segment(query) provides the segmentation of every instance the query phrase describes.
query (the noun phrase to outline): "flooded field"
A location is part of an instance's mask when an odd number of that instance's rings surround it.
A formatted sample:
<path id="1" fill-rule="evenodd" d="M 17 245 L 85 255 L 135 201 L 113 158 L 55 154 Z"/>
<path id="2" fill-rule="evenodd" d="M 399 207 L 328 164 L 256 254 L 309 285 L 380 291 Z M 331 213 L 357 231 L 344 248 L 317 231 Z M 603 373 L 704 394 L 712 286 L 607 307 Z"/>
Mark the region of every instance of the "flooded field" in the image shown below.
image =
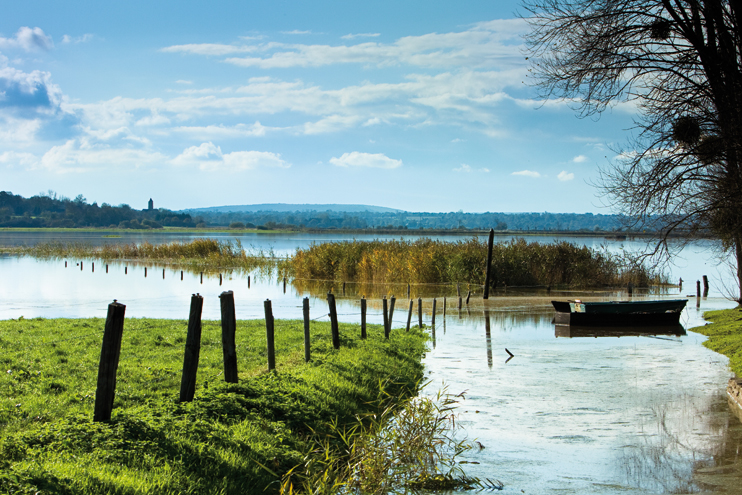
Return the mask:
<path id="1" fill-rule="evenodd" d="M 431 394 L 445 386 L 451 394 L 464 393 L 459 419 L 470 439 L 480 443 L 465 455 L 467 474 L 501 480 L 505 493 L 739 493 L 742 482 L 742 424 L 730 411 L 724 391 L 729 374 L 726 358 L 701 346 L 704 336 L 691 332 L 636 336 L 582 337 L 555 327 L 549 300 L 589 296 L 596 299 L 623 299 L 627 295 L 620 291 L 590 294 L 525 291 L 497 292 L 489 301 L 474 297 L 458 311 L 455 287 L 412 286 L 411 297 L 424 297 L 424 319 L 433 339 L 425 361 Z M 115 299 L 127 305 L 126 317 L 187 318 L 191 293 L 204 295 L 204 318 L 219 319 L 218 295 L 225 290 L 234 290 L 237 319 L 263 318 L 263 300 L 272 299 L 275 318 L 301 318 L 301 298 L 310 297 L 312 318 L 326 318 L 325 285 L 309 290 L 295 287 L 269 274 L 224 272 L 222 276 L 183 272 L 167 267 L 126 263 L 106 263 L 83 261 L 82 270 L 77 260 L 44 261 L 0 256 L 0 318 L 105 316 L 108 303 Z M 733 306 L 714 285 L 714 274 L 704 260 L 672 275 L 693 281 L 707 270 L 713 281 L 709 298 L 691 299 L 680 321 L 686 329 L 702 323 L 702 311 Z M 345 295 L 338 283 L 330 284 L 337 296 L 340 321 L 359 322 L 359 299 L 364 289 L 347 283 Z M 403 328 L 407 320 L 406 286 L 387 289 L 397 295 L 394 328 Z M 674 287 L 638 298 L 677 297 L 696 291 L 694 285 L 681 291 Z M 382 323 L 380 300 L 369 299 L 369 322 Z M 432 298 L 437 297 L 436 326 L 431 328 Z M 442 306 L 443 295 L 447 297 L 446 315 Z M 297 241 L 282 239 L 282 247 Z"/>

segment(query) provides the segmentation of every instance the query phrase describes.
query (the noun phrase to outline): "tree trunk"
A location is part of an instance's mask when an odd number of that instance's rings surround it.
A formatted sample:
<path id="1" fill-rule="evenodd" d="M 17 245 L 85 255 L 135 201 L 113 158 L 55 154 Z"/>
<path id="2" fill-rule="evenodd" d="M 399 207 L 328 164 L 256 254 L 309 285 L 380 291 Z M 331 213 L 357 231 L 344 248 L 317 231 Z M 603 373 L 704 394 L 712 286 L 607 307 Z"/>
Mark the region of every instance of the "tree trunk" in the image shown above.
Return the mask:
<path id="1" fill-rule="evenodd" d="M 742 304 L 742 235 L 736 235 L 735 238 L 736 262 L 737 278 L 738 290 L 739 292 L 737 300 L 738 304 Z"/>

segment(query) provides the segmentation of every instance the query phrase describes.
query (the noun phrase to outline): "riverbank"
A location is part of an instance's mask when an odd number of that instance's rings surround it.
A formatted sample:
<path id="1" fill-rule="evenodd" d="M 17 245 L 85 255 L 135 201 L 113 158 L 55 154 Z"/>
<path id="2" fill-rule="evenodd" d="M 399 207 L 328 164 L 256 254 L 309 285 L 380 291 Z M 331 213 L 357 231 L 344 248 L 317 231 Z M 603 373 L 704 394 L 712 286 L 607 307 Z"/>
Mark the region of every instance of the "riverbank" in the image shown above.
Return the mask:
<path id="1" fill-rule="evenodd" d="M 331 432 L 331 426 L 353 423 L 357 415 L 378 412 L 392 402 L 416 394 L 423 370 L 421 362 L 427 339 L 422 331 L 392 332 L 390 340 L 384 339 L 383 327 L 369 324 L 367 340 L 361 340 L 359 325 L 340 324 L 341 348 L 333 349 L 329 322 L 311 322 L 312 361 L 304 363 L 302 321 L 275 320 L 276 372 L 266 372 L 264 320 L 237 321 L 236 338 L 239 384 L 226 384 L 222 377 L 221 327 L 219 321 L 204 321 L 195 401 L 177 404 L 187 321 L 128 318 L 125 323 L 113 417 L 109 423 L 92 423 L 103 319 L 24 319 L 0 321 L 0 359 L 4 371 L 0 377 L 0 493 L 235 493 L 260 494 L 277 493 L 282 475 L 301 462 L 308 449 L 311 433 L 323 435 Z"/>
<path id="2" fill-rule="evenodd" d="M 690 329 L 709 338 L 702 344 L 706 347 L 728 357 L 729 361 L 729 366 L 735 377 L 730 379 L 727 386 L 727 392 L 735 414 L 742 422 L 742 377 L 742 339 L 742 308 L 738 307 L 733 309 L 705 312 L 703 318 L 712 323 L 702 326 Z"/>

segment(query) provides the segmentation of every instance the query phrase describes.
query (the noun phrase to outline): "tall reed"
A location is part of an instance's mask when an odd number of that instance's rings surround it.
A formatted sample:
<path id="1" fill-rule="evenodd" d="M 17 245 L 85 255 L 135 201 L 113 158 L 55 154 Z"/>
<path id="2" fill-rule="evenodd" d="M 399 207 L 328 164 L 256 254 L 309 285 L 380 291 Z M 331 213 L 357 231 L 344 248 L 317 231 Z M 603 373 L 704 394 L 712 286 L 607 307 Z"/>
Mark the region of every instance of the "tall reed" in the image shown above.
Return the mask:
<path id="1" fill-rule="evenodd" d="M 427 239 L 378 241 L 349 241 L 315 244 L 306 249 L 299 249 L 287 263 L 287 271 L 296 279 L 317 280 L 339 280 L 363 283 L 424 283 L 428 284 L 461 282 L 480 285 L 484 284 L 487 253 L 487 243 L 474 238 L 455 242 Z M 662 276 L 629 255 L 615 255 L 607 252 L 577 246 L 565 241 L 546 244 L 518 239 L 494 245 L 491 273 L 491 286 L 551 286 L 586 287 L 617 286 L 632 282 L 638 287 L 663 282 Z"/>

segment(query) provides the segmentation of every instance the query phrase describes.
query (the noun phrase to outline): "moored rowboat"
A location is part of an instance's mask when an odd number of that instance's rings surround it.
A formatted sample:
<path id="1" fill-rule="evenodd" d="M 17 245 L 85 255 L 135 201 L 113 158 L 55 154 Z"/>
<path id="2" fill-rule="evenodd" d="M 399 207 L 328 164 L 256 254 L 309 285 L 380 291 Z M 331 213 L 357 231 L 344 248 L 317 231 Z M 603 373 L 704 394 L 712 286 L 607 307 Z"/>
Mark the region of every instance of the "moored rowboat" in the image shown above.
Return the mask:
<path id="1" fill-rule="evenodd" d="M 557 313 L 553 321 L 557 324 L 601 326 L 664 325 L 671 325 L 678 324 L 681 313 L 687 302 L 687 298 L 678 300 L 628 301 L 584 302 L 579 300 L 569 301 L 551 301 Z"/>

